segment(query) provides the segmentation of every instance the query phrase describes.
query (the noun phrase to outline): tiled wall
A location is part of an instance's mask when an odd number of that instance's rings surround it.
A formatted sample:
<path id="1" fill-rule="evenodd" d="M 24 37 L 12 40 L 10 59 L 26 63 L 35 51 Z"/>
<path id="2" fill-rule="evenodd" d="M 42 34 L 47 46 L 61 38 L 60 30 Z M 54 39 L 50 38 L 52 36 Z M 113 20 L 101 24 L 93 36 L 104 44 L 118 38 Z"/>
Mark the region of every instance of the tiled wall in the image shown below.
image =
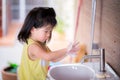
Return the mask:
<path id="1" fill-rule="evenodd" d="M 94 38 L 94 42 L 99 44 L 101 48 L 102 47 L 105 48 L 106 56 L 106 60 L 116 72 L 120 77 L 120 0 L 97 0 L 96 16 L 95 21 L 95 27 Z M 77 38 L 80 42 L 85 43 L 88 47 L 88 53 L 90 49 L 90 42 L 91 38 L 90 40 L 91 26 L 91 14 L 92 0 L 83 0 L 82 6 L 81 9 L 80 17 L 79 22 L 79 28 L 77 34 Z"/>

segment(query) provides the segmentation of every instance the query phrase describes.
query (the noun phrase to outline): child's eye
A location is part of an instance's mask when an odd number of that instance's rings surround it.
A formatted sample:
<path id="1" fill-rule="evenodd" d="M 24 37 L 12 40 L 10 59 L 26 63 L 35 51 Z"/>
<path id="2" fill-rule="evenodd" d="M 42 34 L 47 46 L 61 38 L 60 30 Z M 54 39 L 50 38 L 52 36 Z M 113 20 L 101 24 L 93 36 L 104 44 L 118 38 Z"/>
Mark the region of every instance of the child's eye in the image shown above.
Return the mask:
<path id="1" fill-rule="evenodd" d="M 48 31 L 45 31 L 46 34 Z"/>
<path id="2" fill-rule="evenodd" d="M 48 33 L 52 31 L 50 31 L 45 31 L 45 33 Z"/>

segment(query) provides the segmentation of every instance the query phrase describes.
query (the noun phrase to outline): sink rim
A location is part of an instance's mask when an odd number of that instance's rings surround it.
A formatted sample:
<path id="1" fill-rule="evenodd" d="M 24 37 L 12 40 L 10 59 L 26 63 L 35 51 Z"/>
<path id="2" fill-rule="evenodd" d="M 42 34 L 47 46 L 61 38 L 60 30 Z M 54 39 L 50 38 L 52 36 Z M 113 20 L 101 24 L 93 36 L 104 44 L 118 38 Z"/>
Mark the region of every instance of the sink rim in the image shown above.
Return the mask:
<path id="1" fill-rule="evenodd" d="M 50 74 L 50 73 L 52 70 L 53 69 L 57 67 L 69 66 L 73 67 L 71 66 L 79 66 L 87 68 L 93 73 L 93 77 L 95 77 L 95 70 L 90 67 L 80 63 L 75 63 L 71 64 L 62 64 L 51 66 L 48 72 L 48 77 L 53 78 L 51 79 L 55 80 Z"/>

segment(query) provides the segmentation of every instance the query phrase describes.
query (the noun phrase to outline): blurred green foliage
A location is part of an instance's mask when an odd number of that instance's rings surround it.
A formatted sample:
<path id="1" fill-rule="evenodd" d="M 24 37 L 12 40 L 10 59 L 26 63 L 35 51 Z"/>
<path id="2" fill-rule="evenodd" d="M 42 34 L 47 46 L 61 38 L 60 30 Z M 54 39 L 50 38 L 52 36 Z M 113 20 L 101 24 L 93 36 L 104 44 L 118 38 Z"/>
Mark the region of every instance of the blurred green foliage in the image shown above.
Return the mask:
<path id="1" fill-rule="evenodd" d="M 7 69 L 7 71 L 13 73 L 17 73 L 18 64 L 10 62 L 8 62 L 9 66 L 8 65 L 9 69 Z"/>
<path id="2" fill-rule="evenodd" d="M 63 20 L 59 17 L 57 16 L 56 20 L 57 18 L 57 24 L 55 30 L 56 31 L 61 34 L 63 34 L 65 30 L 65 24 Z"/>

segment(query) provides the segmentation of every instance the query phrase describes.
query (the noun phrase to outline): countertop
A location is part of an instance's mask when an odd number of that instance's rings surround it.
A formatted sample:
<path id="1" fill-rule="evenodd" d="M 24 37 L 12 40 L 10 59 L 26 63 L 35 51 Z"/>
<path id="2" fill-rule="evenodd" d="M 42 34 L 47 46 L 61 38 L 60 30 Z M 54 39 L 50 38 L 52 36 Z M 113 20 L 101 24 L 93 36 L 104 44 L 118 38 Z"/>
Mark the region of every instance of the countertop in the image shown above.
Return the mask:
<path id="1" fill-rule="evenodd" d="M 106 72 L 102 73 L 100 71 L 100 66 L 98 65 L 101 65 L 97 62 L 85 62 L 87 63 L 82 63 L 85 65 L 91 67 L 94 71 L 95 69 L 95 75 L 96 73 L 95 78 L 94 80 L 120 80 L 120 78 L 114 71 L 106 62 L 105 64 L 105 68 Z M 104 77 L 104 78 L 103 79 L 103 77 Z"/>

